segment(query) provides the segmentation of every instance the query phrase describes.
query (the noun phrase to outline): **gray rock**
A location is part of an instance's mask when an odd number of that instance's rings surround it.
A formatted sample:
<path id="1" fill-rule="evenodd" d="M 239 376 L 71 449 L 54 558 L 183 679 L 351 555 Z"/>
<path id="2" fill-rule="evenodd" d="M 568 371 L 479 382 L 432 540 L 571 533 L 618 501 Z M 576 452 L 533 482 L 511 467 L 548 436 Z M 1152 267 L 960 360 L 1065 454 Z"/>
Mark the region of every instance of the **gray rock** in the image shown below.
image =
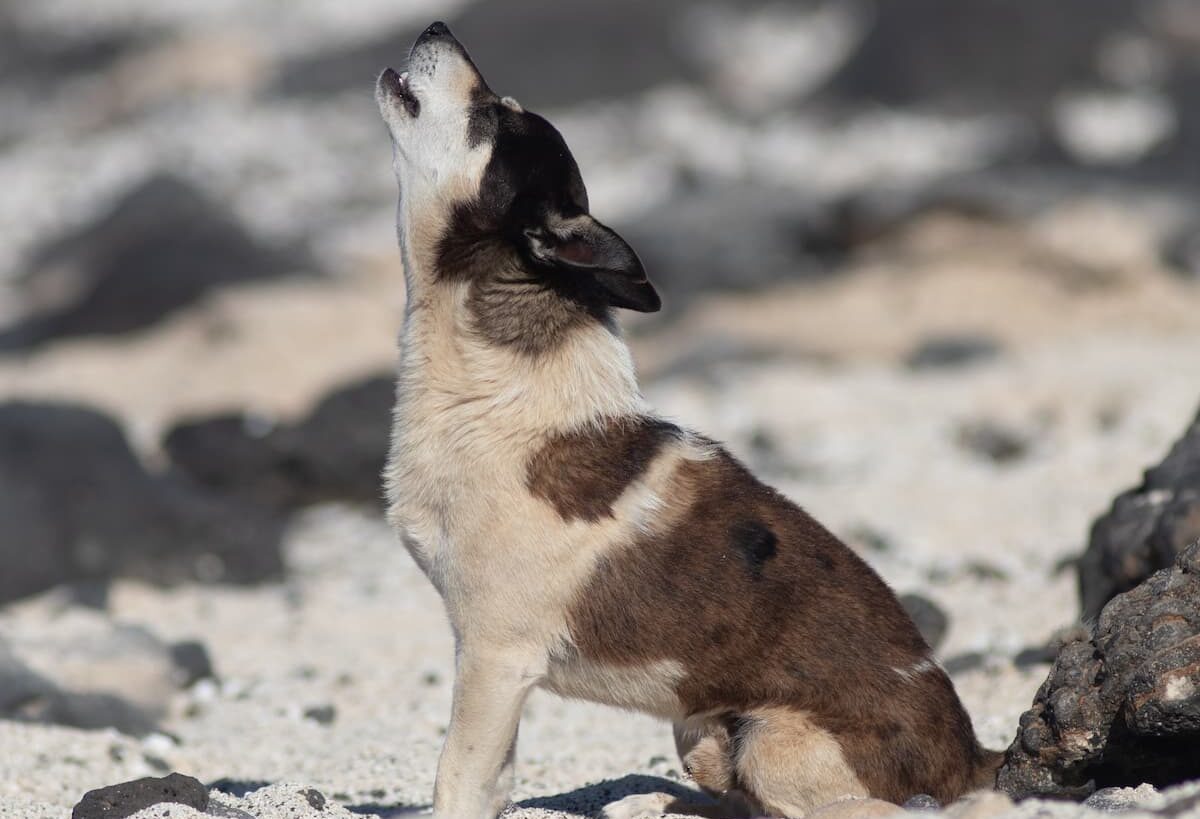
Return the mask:
<path id="1" fill-rule="evenodd" d="M 55 338 L 121 333 L 148 326 L 220 285 L 279 277 L 311 268 L 307 254 L 299 250 L 269 247 L 249 234 L 226 209 L 183 179 L 165 174 L 153 177 L 127 191 L 110 210 L 79 231 L 52 240 L 35 255 L 30 268 L 20 281 L 31 315 L 0 332 L 0 351 L 21 351 Z"/>
<path id="2" fill-rule="evenodd" d="M 1079 562 L 1079 586 L 1083 618 L 1095 618 L 1107 602 L 1116 595 L 1138 585 L 1156 571 L 1172 565 L 1185 547 L 1200 539 L 1200 418 L 1199 414 L 1161 463 L 1145 472 L 1141 485 L 1118 496 L 1109 511 L 1095 521 L 1091 529 L 1088 546 Z"/>
<path id="3" fill-rule="evenodd" d="M 101 413 L 75 405 L 15 401 L 0 406 L 0 537 L 0 603 L 38 592 L 60 583 L 128 575 L 163 583 L 192 579 L 252 582 L 278 576 L 283 569 L 279 547 L 283 523 L 261 511 L 148 472 L 133 454 L 118 424 Z"/>
<path id="4" fill-rule="evenodd" d="M 937 799 L 930 795 L 926 794 L 917 794 L 908 799 L 902 806 L 905 810 L 922 811 L 935 811 L 940 810 L 941 804 Z"/>
<path id="5" fill-rule="evenodd" d="M 957 443 L 962 449 L 996 464 L 1007 464 L 1020 459 L 1027 453 L 1032 443 L 1029 436 L 1021 431 L 991 420 L 980 420 L 962 424 L 957 431 Z"/>
<path id="6" fill-rule="evenodd" d="M 1019 730 L 998 777 L 998 787 L 1015 797 L 1037 795 L 1083 798 L 1097 788 L 1134 785 L 1147 782 L 1159 788 L 1200 777 L 1200 754 L 1194 753 L 1200 742 L 1200 546 L 1197 542 L 1182 553 L 1173 568 L 1161 570 L 1129 592 L 1118 595 L 1105 606 L 1090 637 L 1064 645 L 1030 709 L 1021 717 Z"/>
<path id="7" fill-rule="evenodd" d="M 942 664 L 946 673 L 952 676 L 979 669 L 984 667 L 988 659 L 985 653 L 977 651 L 970 651 L 957 654 L 946 658 Z"/>
<path id="8" fill-rule="evenodd" d="M 995 340 L 985 336 L 964 334 L 931 337 L 920 342 L 905 359 L 906 366 L 913 370 L 930 370 L 961 367 L 994 358 L 1000 353 L 1000 346 Z"/>
<path id="9" fill-rule="evenodd" d="M 209 801 L 208 790 L 195 778 L 179 773 L 172 773 L 162 778 L 149 777 L 100 788 L 87 792 L 73 808 L 72 819 L 122 819 L 150 806 L 163 803 L 173 803 L 187 805 L 203 813 L 207 810 Z"/>
<path id="10" fill-rule="evenodd" d="M 330 703 L 306 708 L 303 713 L 304 717 L 322 725 L 330 725 L 335 721 L 337 713 L 336 707 Z"/>
<path id="11" fill-rule="evenodd" d="M 170 654 L 176 670 L 176 679 L 181 687 L 188 687 L 202 679 L 211 679 L 216 677 L 214 667 L 206 646 L 198 640 L 184 640 L 170 646 Z"/>

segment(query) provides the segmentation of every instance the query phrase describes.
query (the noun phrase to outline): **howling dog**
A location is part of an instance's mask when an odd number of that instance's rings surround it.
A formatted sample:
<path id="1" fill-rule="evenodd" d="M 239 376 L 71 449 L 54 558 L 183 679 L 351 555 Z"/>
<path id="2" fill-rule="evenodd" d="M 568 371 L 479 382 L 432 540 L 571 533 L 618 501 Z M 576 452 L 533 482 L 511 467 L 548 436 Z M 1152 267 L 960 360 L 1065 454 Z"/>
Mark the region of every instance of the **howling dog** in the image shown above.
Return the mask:
<path id="1" fill-rule="evenodd" d="M 397 224 L 407 295 L 390 458 L 385 473 L 389 521 L 443 598 L 457 645 L 452 715 L 437 771 L 433 813 L 439 819 L 494 819 L 508 802 L 521 706 L 533 687 L 670 719 L 685 768 L 712 801 L 684 803 L 665 794 L 637 794 L 608 805 L 603 815 L 615 819 L 673 812 L 710 816 L 799 816 L 846 794 L 901 802 L 922 792 L 947 802 L 976 787 L 992 787 L 1000 755 L 981 748 L 952 684 L 888 586 L 857 556 L 798 506 L 761 482 L 715 441 L 662 419 L 644 402 L 613 309 L 656 311 L 661 301 L 631 246 L 591 215 L 580 171 L 559 132 L 545 119 L 494 93 L 446 25 L 434 22 L 414 42 L 405 74 L 387 68 L 377 80 L 377 101 L 391 136 L 399 196 Z"/>

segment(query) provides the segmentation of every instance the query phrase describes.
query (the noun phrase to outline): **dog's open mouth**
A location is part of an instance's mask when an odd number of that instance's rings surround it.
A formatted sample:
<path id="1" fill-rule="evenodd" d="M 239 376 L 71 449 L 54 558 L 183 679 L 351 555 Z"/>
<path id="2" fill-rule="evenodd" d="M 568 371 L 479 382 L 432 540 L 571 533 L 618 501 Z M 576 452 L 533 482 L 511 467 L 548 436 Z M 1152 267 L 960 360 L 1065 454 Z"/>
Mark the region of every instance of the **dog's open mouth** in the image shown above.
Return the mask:
<path id="1" fill-rule="evenodd" d="M 420 113 L 420 104 L 409 84 L 409 72 L 398 73 L 390 67 L 385 70 L 380 79 L 381 84 L 389 94 L 401 102 L 408 114 L 415 119 Z"/>

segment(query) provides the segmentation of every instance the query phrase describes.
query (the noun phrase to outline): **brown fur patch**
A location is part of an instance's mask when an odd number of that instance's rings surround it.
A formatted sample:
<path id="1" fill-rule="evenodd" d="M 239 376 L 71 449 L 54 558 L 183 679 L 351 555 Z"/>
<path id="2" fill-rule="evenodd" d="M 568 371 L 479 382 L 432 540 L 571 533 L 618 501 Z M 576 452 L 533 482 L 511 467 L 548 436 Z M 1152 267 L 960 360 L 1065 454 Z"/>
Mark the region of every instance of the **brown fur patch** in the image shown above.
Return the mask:
<path id="1" fill-rule="evenodd" d="M 612 514 L 612 506 L 629 485 L 643 474 L 665 443 L 681 434 L 677 427 L 661 420 L 650 418 L 611 420 L 602 426 L 550 436 L 528 461 L 526 467 L 526 485 L 533 495 L 550 503 L 564 520 L 594 521 Z"/>
<path id="2" fill-rule="evenodd" d="M 570 631 L 582 655 L 594 661 L 622 665 L 672 659 L 687 671 L 677 693 L 691 714 L 751 715 L 765 708 L 795 709 L 836 739 L 848 763 L 871 795 L 897 802 L 923 792 L 949 802 L 974 786 L 983 758 L 968 718 L 944 672 L 936 666 L 906 679 L 894 669 L 908 669 L 928 658 L 930 650 L 890 589 L 862 560 L 801 509 L 753 477 L 738 461 L 723 451 L 705 460 L 682 462 L 664 496 L 683 508 L 667 510 L 675 522 L 665 533 L 643 537 L 603 558 L 569 613 Z M 597 473 L 613 464 L 612 454 L 638 450 L 620 435 L 582 471 L 589 478 L 573 482 L 579 490 L 604 484 Z M 582 504 L 588 494 L 564 493 Z M 637 455 L 637 472 L 644 468 L 644 454 Z M 737 755 L 737 732 L 731 744 Z"/>

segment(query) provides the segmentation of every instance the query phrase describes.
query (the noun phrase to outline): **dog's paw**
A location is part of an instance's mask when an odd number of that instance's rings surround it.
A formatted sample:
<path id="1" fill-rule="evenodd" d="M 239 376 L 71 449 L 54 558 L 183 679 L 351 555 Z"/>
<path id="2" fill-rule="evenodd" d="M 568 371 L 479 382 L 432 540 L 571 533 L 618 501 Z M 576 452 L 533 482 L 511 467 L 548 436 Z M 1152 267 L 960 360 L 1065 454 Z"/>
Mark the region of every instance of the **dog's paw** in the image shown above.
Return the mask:
<path id="1" fill-rule="evenodd" d="M 634 794 L 623 798 L 604 807 L 599 815 L 603 819 L 644 819 L 648 817 L 658 817 L 664 814 L 668 805 L 675 801 L 675 797 L 665 793 L 651 793 L 647 794 Z"/>

